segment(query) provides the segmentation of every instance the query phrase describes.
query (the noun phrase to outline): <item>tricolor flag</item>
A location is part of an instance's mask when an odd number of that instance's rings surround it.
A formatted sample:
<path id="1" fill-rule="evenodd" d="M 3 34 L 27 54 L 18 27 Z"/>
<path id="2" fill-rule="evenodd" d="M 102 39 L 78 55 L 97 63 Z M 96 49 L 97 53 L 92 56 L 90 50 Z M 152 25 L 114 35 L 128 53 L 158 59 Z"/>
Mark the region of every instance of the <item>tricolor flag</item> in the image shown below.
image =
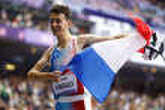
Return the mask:
<path id="1" fill-rule="evenodd" d="M 95 98 L 101 103 L 105 100 L 111 88 L 111 86 L 114 80 L 115 75 L 124 64 L 129 58 L 131 56 L 140 48 L 144 47 L 145 43 L 145 39 L 139 35 L 135 34 L 125 38 L 117 40 L 103 42 L 94 44 L 89 47 L 85 49 L 80 53 L 75 56 L 72 60 L 69 65 L 71 70 L 75 73 L 78 78 Z"/>

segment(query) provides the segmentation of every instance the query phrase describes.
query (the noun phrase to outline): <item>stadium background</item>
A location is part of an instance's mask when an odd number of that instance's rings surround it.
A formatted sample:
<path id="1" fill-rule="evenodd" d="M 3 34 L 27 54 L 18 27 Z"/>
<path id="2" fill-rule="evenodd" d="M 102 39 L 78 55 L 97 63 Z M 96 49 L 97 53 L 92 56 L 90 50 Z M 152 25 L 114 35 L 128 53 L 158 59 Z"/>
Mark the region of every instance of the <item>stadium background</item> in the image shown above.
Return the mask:
<path id="1" fill-rule="evenodd" d="M 125 32 L 133 32 L 135 27 L 131 25 L 131 20 L 128 18 L 129 12 L 139 16 L 164 38 L 165 20 L 165 4 L 163 0 L 0 0 L 0 71 L 0 110 L 54 110 L 53 103 L 54 105 L 53 95 L 52 95 L 49 82 L 31 81 L 27 80 L 27 72 L 35 63 L 39 59 L 43 52 L 48 46 L 53 44 L 57 40 L 52 37 L 48 22 L 48 12 L 52 5 L 57 3 L 67 5 L 71 8 L 73 13 L 72 17 L 74 26 L 72 26 L 71 31 L 74 34 L 91 33 L 104 36 L 105 35 L 113 35 Z M 113 89 L 105 103 L 101 105 L 94 101 L 93 104 L 95 110 L 165 110 L 165 63 L 159 56 L 155 61 L 149 62 L 143 60 L 139 54 L 135 54 L 120 71 L 115 81 Z M 44 71 L 48 70 L 47 66 Z"/>

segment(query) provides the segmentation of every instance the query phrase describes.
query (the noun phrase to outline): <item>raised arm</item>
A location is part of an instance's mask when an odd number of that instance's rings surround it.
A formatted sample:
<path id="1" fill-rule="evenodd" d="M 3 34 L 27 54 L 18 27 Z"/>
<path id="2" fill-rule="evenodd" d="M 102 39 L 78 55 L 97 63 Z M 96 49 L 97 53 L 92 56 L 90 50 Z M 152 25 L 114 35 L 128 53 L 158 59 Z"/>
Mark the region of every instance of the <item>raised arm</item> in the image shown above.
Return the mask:
<path id="1" fill-rule="evenodd" d="M 98 36 L 90 34 L 86 34 L 82 35 L 79 35 L 78 38 L 78 43 L 81 47 L 82 46 L 89 44 L 100 42 L 110 40 L 115 40 L 127 37 L 130 35 L 128 34 L 121 34 L 114 36 L 101 36 L 103 37 L 99 36 Z"/>
<path id="2" fill-rule="evenodd" d="M 29 79 L 42 80 L 51 80 L 58 81 L 57 75 L 59 72 L 60 71 L 53 72 L 55 73 L 49 72 L 41 72 L 42 69 L 48 64 L 51 51 L 52 51 L 52 48 L 50 48 L 46 50 L 40 59 L 30 70 L 27 74 Z"/>

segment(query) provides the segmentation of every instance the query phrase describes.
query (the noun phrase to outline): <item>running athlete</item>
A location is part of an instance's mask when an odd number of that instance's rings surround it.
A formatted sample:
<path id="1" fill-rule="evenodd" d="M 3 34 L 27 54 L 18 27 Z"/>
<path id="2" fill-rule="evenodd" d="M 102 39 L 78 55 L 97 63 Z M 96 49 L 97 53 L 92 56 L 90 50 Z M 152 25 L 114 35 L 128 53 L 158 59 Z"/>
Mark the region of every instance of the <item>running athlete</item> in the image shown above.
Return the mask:
<path id="1" fill-rule="evenodd" d="M 91 100 L 89 95 L 82 84 L 70 70 L 65 67 L 71 60 L 75 54 L 76 54 L 81 51 L 84 46 L 90 44 L 103 41 L 110 40 L 120 39 L 129 36 L 125 34 L 112 37 L 100 37 L 93 35 L 88 34 L 84 35 L 79 35 L 76 37 L 71 34 L 69 30 L 72 24 L 71 18 L 71 14 L 70 9 L 66 6 L 60 5 L 56 5 L 52 7 L 52 8 L 49 15 L 50 25 L 53 33 L 57 38 L 58 42 L 56 46 L 51 47 L 46 50 L 41 58 L 28 73 L 28 77 L 34 79 L 51 80 L 52 82 L 52 87 L 54 95 L 56 101 L 55 108 L 57 110 L 91 110 Z M 50 67 L 50 71 L 48 72 L 41 72 L 42 68 L 47 65 L 51 66 Z"/>

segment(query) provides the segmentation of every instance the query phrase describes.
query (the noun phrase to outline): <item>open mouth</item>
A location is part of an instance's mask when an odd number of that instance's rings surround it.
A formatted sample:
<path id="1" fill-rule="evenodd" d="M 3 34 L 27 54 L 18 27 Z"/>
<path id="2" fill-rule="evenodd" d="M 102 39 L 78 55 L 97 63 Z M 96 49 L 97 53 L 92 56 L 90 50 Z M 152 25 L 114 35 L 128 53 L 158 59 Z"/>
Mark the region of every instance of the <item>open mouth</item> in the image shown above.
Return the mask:
<path id="1" fill-rule="evenodd" d="M 61 27 L 58 26 L 58 27 L 53 28 L 53 31 L 56 33 L 61 31 Z"/>

